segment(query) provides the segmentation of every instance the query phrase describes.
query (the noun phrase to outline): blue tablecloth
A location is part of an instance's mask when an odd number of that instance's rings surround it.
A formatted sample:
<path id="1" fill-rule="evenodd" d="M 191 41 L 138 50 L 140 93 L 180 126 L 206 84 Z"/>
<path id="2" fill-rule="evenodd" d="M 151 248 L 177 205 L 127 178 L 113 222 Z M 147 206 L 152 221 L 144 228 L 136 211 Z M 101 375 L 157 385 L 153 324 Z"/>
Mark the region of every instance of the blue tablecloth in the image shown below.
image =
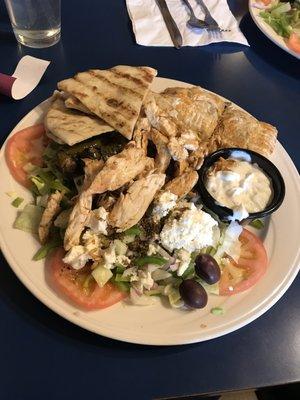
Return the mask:
<path id="1" fill-rule="evenodd" d="M 284 296 L 271 310 L 251 324 L 225 337 L 194 345 L 158 348 L 126 344 L 101 337 L 83 330 L 62 319 L 44 306 L 27 291 L 14 275 L 3 257 L 1 257 L 0 278 L 0 400 L 43 399 L 136 399 L 141 400 L 265 386 L 300 380 L 299 356 L 300 306 L 299 290 L 300 283 L 297 279 Z M 21 56 L 27 54 L 50 60 L 51 64 L 38 87 L 23 101 L 13 101 L 0 96 L 0 133 L 2 142 L 20 118 L 52 93 L 57 81 L 89 68 L 106 68 L 117 64 L 148 65 L 157 68 L 160 76 L 186 81 L 206 88 L 234 101 L 258 118 L 276 125 L 280 133 L 278 137 L 299 169 L 300 163 L 299 142 L 300 62 L 274 45 L 257 29 L 248 13 L 246 1 L 230 1 L 231 9 L 241 20 L 241 28 L 252 47 L 229 44 L 212 45 L 201 48 L 151 48 L 136 45 L 124 2 L 104 0 L 62 1 L 62 41 L 49 49 L 36 50 L 18 46 L 10 29 L 2 1 L 0 5 L 0 71 L 11 74 Z"/>

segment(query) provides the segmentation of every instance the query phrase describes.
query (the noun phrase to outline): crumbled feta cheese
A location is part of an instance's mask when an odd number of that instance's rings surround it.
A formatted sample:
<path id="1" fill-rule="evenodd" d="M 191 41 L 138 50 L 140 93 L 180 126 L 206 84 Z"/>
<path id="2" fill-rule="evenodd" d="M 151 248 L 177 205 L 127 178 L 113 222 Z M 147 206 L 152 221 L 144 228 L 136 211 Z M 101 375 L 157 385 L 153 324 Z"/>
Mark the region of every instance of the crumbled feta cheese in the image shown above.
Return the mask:
<path id="1" fill-rule="evenodd" d="M 142 294 L 144 289 L 149 290 L 153 287 L 154 283 L 154 281 L 151 275 L 151 271 L 147 269 L 143 270 L 136 267 L 130 267 L 125 270 L 123 274 L 124 278 L 126 276 L 130 277 L 130 281 L 132 285 L 140 295 Z"/>
<path id="2" fill-rule="evenodd" d="M 103 208 L 105 207 L 101 207 L 99 208 L 91 211 L 86 225 L 87 226 L 95 233 L 107 235 L 107 218 L 108 212 Z"/>
<path id="3" fill-rule="evenodd" d="M 130 264 L 130 260 L 127 256 L 123 255 L 125 254 L 119 255 L 116 254 L 116 245 L 115 241 L 111 242 L 109 247 L 104 251 L 103 255 L 103 259 L 104 261 L 103 266 L 108 269 L 113 269 L 116 263 L 126 266 Z"/>
<path id="4" fill-rule="evenodd" d="M 75 269 L 80 269 L 85 266 L 85 265 L 89 259 L 91 259 L 90 255 L 87 253 L 85 247 L 80 245 L 76 245 L 78 246 L 73 246 L 67 253 L 65 257 L 63 258 L 63 262 L 70 265 Z"/>
<path id="5" fill-rule="evenodd" d="M 101 245 L 99 236 L 90 229 L 89 229 L 83 234 L 82 239 L 85 249 L 86 252 L 90 254 L 90 255 L 93 259 L 97 259 L 100 257 L 100 253 Z"/>
<path id="6" fill-rule="evenodd" d="M 103 254 L 104 264 L 103 266 L 108 269 L 112 269 L 113 268 L 115 263 L 116 263 L 117 258 L 115 250 L 115 246 L 114 243 L 111 243 L 109 247 L 105 250 Z"/>
<path id="7" fill-rule="evenodd" d="M 126 277 L 130 277 L 130 281 L 133 282 L 138 280 L 137 272 L 138 268 L 136 267 L 132 267 L 128 268 L 124 271 L 123 276 Z"/>
<path id="8" fill-rule="evenodd" d="M 192 252 L 214 244 L 214 228 L 218 227 L 217 221 L 216 221 L 207 213 L 199 209 L 192 203 L 188 203 L 189 209 L 184 210 L 179 218 L 180 219 L 168 219 L 163 228 L 160 234 L 160 238 L 162 245 L 172 252 L 175 249 L 184 249 L 190 253 Z"/>
<path id="9" fill-rule="evenodd" d="M 185 272 L 189 265 L 191 260 L 191 254 L 187 251 L 184 249 L 180 249 L 180 250 L 176 252 L 177 258 L 178 256 L 179 266 L 177 271 L 177 275 L 179 276 L 182 276 L 184 272 Z"/>
<path id="10" fill-rule="evenodd" d="M 131 260 L 126 256 L 124 255 L 118 255 L 116 258 L 116 263 L 120 264 L 124 266 L 128 266 L 129 265 Z"/>
<path id="11" fill-rule="evenodd" d="M 158 198 L 153 209 L 153 214 L 154 218 L 159 220 L 160 219 L 167 215 L 176 205 L 176 201 L 178 197 L 178 196 L 174 194 L 169 191 L 166 191 L 161 194 Z"/>
<path id="12" fill-rule="evenodd" d="M 149 271 L 138 270 L 137 273 L 137 280 L 136 278 L 133 284 L 134 288 L 140 293 L 143 293 L 143 289 L 150 290 L 152 287 L 154 283 L 154 281 Z"/>
<path id="13" fill-rule="evenodd" d="M 147 253 L 148 256 L 150 256 L 158 253 L 157 248 L 158 247 L 154 244 L 150 243 L 149 246 Z"/>

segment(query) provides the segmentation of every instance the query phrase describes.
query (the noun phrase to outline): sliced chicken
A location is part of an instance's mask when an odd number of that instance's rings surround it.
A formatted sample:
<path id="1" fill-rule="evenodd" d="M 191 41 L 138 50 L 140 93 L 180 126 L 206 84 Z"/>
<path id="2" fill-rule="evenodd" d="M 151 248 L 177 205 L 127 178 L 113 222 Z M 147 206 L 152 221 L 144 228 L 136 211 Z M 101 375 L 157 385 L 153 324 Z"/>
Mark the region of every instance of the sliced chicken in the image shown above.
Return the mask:
<path id="1" fill-rule="evenodd" d="M 100 171 L 104 165 L 104 161 L 95 159 L 84 158 L 83 160 L 85 165 L 84 166 L 84 175 L 85 173 L 84 182 L 82 187 L 82 191 L 86 190 L 90 185 L 94 179 L 95 177 Z"/>
<path id="2" fill-rule="evenodd" d="M 100 194 L 106 191 L 113 191 L 121 187 L 143 171 L 148 162 L 148 158 L 146 157 L 142 148 L 136 147 L 134 143 L 130 142 L 123 151 L 109 158 L 106 162 L 101 170 L 96 176 L 87 190 L 90 194 Z"/>
<path id="3" fill-rule="evenodd" d="M 144 102 L 144 110 L 147 117 L 152 127 L 158 130 L 168 137 L 172 137 L 176 136 L 177 132 L 177 127 L 175 122 L 173 122 L 168 113 L 163 111 L 168 108 L 168 102 L 163 100 L 165 99 L 159 94 L 153 92 L 149 92 Z M 156 104 L 160 101 L 160 107 Z"/>
<path id="4" fill-rule="evenodd" d="M 133 134 L 133 139 L 138 147 L 143 149 L 145 154 L 147 153 L 148 137 L 150 129 L 150 124 L 147 118 L 145 117 L 139 117 L 139 118 L 135 126 Z"/>
<path id="5" fill-rule="evenodd" d="M 217 125 L 219 119 L 225 107 L 225 102 L 218 96 L 199 87 L 182 88 L 177 87 L 173 88 L 168 88 L 159 94 L 151 92 L 147 95 L 144 107 L 147 116 L 151 125 L 169 137 L 179 137 L 184 134 L 188 134 L 192 133 L 196 135 L 201 142 L 206 140 L 211 136 Z"/>
<path id="6" fill-rule="evenodd" d="M 60 203 L 64 195 L 64 193 L 57 191 L 56 192 L 50 195 L 45 209 L 42 215 L 38 231 L 39 238 L 41 243 L 44 244 L 48 238 L 51 226 L 56 216 L 60 211 Z"/>
<path id="7" fill-rule="evenodd" d="M 214 132 L 213 136 L 218 145 L 219 148 L 238 147 L 249 149 L 257 152 L 268 157 L 271 155 L 275 148 L 277 133 L 277 129 L 273 126 L 267 123 L 259 121 L 248 113 L 232 104 L 228 104 Z"/>
<path id="8" fill-rule="evenodd" d="M 181 160 L 176 162 L 175 165 L 175 171 L 174 176 L 177 177 L 183 174 L 185 170 L 189 167 L 189 163 L 187 159 L 183 160 Z"/>
<path id="9" fill-rule="evenodd" d="M 144 215 L 158 190 L 164 185 L 165 179 L 165 174 L 161 173 L 152 173 L 134 182 L 129 188 L 126 194 L 122 194 L 116 203 L 111 212 L 108 219 L 111 226 L 118 228 L 119 231 L 125 231 L 137 223 Z"/>
<path id="10" fill-rule="evenodd" d="M 79 243 L 81 234 L 84 228 L 91 209 L 92 204 L 93 194 L 100 194 L 109 191 L 113 191 L 121 187 L 133 179 L 144 170 L 148 163 L 148 158 L 145 157 L 143 149 L 136 147 L 131 141 L 123 151 L 109 158 L 90 184 L 84 191 L 82 191 L 72 211 L 67 229 L 65 233 L 64 244 L 65 249 L 68 250 Z"/>
<path id="11" fill-rule="evenodd" d="M 64 240 L 64 247 L 67 252 L 70 248 L 74 246 L 79 244 L 81 234 L 84 228 L 90 212 L 92 205 L 92 194 L 88 193 L 87 191 L 83 191 L 80 195 L 75 205 L 72 210 L 69 220 L 68 226 L 65 233 Z"/>
<path id="12" fill-rule="evenodd" d="M 138 180 L 139 179 L 148 175 L 149 173 L 150 172 L 154 170 L 155 166 L 155 162 L 153 158 L 147 157 L 146 160 L 145 165 L 143 171 L 139 174 L 137 176 Z"/>
<path id="13" fill-rule="evenodd" d="M 171 157 L 170 153 L 168 149 L 168 145 L 169 139 L 157 130 L 154 127 L 150 132 L 150 138 L 151 140 L 154 144 L 156 146 L 157 154 L 155 158 L 155 167 L 158 171 L 163 172 L 165 172 L 170 163 Z"/>
<path id="14" fill-rule="evenodd" d="M 187 160 L 191 168 L 195 170 L 198 170 L 201 166 L 205 157 L 218 149 L 219 147 L 214 135 L 205 143 L 202 143 L 196 151 L 191 152 Z"/>
<path id="15" fill-rule="evenodd" d="M 180 161 L 184 160 L 188 158 L 188 152 L 182 144 L 179 139 L 178 139 L 174 137 L 170 139 L 167 146 L 170 153 L 172 157 L 175 161 Z"/>
<path id="16" fill-rule="evenodd" d="M 173 179 L 166 184 L 163 189 L 165 191 L 169 191 L 174 194 L 178 196 L 178 198 L 182 198 L 186 196 L 193 188 L 196 184 L 198 180 L 198 174 L 196 171 L 192 170 L 188 170 L 181 175 Z"/>

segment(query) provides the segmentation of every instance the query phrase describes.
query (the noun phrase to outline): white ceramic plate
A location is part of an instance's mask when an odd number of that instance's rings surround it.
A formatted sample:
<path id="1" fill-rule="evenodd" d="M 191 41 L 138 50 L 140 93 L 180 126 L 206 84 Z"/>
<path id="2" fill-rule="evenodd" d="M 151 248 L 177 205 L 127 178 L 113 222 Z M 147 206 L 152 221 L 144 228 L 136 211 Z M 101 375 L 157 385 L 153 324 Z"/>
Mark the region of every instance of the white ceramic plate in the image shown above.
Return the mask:
<path id="1" fill-rule="evenodd" d="M 283 38 L 274 31 L 271 26 L 266 23 L 259 15 L 259 14 L 262 10 L 255 7 L 252 5 L 256 2 L 252 0 L 249 0 L 249 8 L 250 14 L 253 20 L 259 29 L 274 43 L 280 47 L 284 50 L 298 59 L 300 59 L 300 54 L 288 48 Z"/>
<path id="2" fill-rule="evenodd" d="M 39 247 L 37 240 L 31 235 L 12 228 L 17 210 L 10 205 L 11 200 L 4 192 L 17 191 L 19 195 L 30 200 L 30 194 L 13 180 L 5 162 L 3 147 L 0 156 L 0 241 L 2 250 L 11 267 L 22 282 L 34 295 L 48 307 L 66 319 L 86 329 L 105 336 L 128 342 L 153 345 L 177 345 L 205 341 L 231 332 L 249 323 L 267 311 L 286 291 L 298 272 L 299 264 L 300 210 L 299 206 L 300 188 L 297 171 L 288 155 L 278 142 L 272 159 L 283 175 L 286 185 L 286 198 L 280 209 L 274 214 L 262 235 L 270 260 L 270 265 L 266 274 L 255 287 L 246 292 L 229 298 L 210 295 L 207 307 L 203 310 L 185 311 L 170 308 L 161 304 L 158 298 L 156 304 L 147 307 L 133 306 L 123 302 L 104 310 L 88 312 L 79 310 L 58 294 L 49 284 L 43 262 L 32 262 L 32 257 Z M 39 123 L 48 104 L 47 100 L 34 109 L 22 119 L 10 135 L 21 129 Z M 181 82 L 156 77 L 152 88 L 158 92 L 169 86 L 190 86 Z M 222 306 L 226 312 L 222 317 L 210 314 L 211 307 Z"/>

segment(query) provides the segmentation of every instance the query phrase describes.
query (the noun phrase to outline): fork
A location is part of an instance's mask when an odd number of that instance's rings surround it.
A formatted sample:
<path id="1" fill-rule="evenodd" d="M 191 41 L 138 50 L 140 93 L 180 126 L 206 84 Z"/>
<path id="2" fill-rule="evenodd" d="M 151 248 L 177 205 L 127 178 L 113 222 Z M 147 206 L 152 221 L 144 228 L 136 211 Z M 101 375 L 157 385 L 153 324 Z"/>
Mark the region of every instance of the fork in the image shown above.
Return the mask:
<path id="1" fill-rule="evenodd" d="M 222 29 L 216 21 L 212 16 L 209 10 L 203 0 L 196 0 L 202 9 L 205 15 L 204 20 L 205 23 L 206 21 L 207 27 L 206 29 L 210 31 L 223 32 L 228 32 L 231 30 L 229 29 Z"/>
<path id="2" fill-rule="evenodd" d="M 209 27 L 208 23 L 204 21 L 197 18 L 194 13 L 193 9 L 188 1 L 189 0 L 182 0 L 185 4 L 189 10 L 190 16 L 189 20 L 187 22 L 188 25 L 192 27 L 204 29 L 206 29 Z"/>

